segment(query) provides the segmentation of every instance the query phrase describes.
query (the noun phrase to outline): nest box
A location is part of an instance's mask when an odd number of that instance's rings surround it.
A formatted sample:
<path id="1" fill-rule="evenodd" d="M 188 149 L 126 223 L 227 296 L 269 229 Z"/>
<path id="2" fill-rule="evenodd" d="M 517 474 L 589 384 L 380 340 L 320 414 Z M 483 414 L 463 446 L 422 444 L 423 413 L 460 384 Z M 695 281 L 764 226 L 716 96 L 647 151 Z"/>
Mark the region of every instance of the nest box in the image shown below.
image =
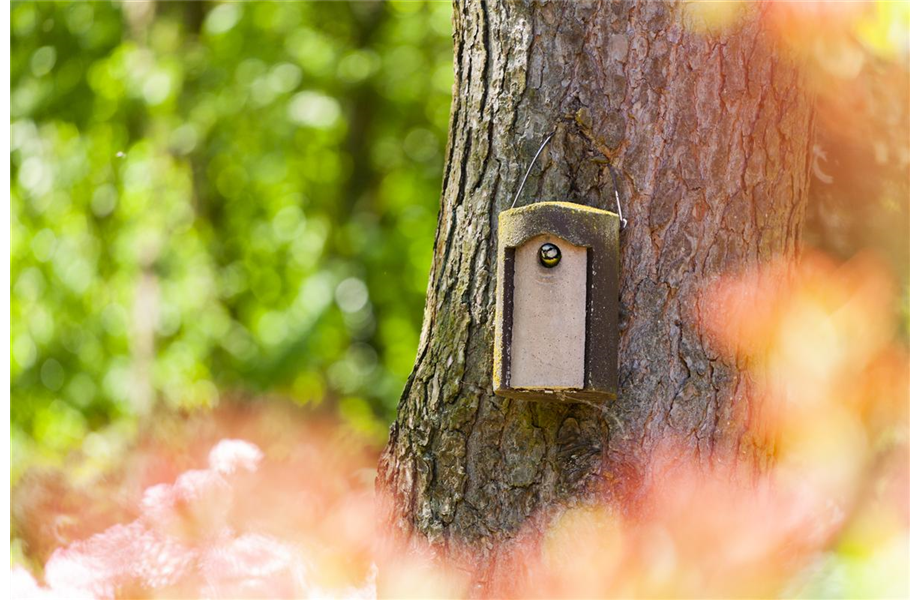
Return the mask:
<path id="1" fill-rule="evenodd" d="M 497 297 L 494 345 L 493 388 L 497 395 L 534 400 L 581 399 L 599 401 L 615 398 L 617 381 L 619 232 L 620 219 L 616 213 L 567 202 L 540 202 L 501 212 L 498 223 Z"/>

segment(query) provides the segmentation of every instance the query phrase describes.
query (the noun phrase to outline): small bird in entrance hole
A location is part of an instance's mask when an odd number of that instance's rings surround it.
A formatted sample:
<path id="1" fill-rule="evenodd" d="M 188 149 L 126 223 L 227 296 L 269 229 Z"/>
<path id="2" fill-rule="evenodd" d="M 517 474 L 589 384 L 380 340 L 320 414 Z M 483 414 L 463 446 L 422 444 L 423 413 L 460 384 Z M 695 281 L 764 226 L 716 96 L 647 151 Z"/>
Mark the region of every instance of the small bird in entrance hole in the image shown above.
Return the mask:
<path id="1" fill-rule="evenodd" d="M 561 259 L 561 250 L 555 244 L 549 243 L 544 243 L 539 250 L 539 258 L 542 265 L 547 268 L 552 268 L 558 265 Z"/>

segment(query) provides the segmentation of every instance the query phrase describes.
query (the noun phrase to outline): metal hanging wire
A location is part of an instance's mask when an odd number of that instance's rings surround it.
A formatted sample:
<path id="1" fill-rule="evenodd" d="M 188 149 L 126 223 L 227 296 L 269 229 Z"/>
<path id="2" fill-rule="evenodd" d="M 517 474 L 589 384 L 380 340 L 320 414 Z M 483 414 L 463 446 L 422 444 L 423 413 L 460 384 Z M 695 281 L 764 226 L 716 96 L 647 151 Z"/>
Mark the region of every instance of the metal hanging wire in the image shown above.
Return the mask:
<path id="1" fill-rule="evenodd" d="M 519 187 L 511 205 L 510 208 L 514 208 L 521 194 L 529 176 L 537 160 L 545 148 L 556 132 L 559 123 L 557 122 L 556 126 L 543 141 L 531 161 L 522 179 Z M 617 213 L 619 217 L 620 223 L 623 230 L 627 225 L 628 221 L 623 214 L 618 189 L 618 180 L 613 165 L 608 162 L 608 166 L 610 171 L 614 190 L 614 194 L 617 207 Z"/>
<path id="2" fill-rule="evenodd" d="M 622 228 L 625 229 L 628 223 L 628 221 L 623 214 L 620 202 L 620 199 L 618 191 L 618 179 L 614 168 L 612 164 L 608 163 L 609 168 L 613 184 L 615 198 L 617 206 L 617 212 Z"/>
<path id="3" fill-rule="evenodd" d="M 514 208 L 515 205 L 520 195 L 536 161 L 544 149 L 555 133 L 555 128 L 543 142 L 537 151 L 530 163 L 522 179 L 521 183 L 510 208 Z"/>

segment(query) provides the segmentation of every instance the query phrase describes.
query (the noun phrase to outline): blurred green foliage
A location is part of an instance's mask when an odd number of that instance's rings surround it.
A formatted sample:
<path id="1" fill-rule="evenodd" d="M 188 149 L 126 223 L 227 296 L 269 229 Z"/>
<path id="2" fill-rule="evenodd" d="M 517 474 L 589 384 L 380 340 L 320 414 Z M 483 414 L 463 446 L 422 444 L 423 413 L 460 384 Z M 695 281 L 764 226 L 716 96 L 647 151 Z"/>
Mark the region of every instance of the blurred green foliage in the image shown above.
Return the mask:
<path id="1" fill-rule="evenodd" d="M 90 3 L 14 2 L 11 9 L 11 253 L 11 403 L 13 481 L 34 462 L 56 462 L 76 447 L 91 455 L 102 431 L 125 431 L 154 405 L 184 409 L 212 406 L 225 394 L 285 396 L 298 403 L 331 405 L 356 426 L 380 434 L 390 420 L 416 350 L 433 241 L 452 84 L 450 3 L 212 3 L 208 2 Z"/>

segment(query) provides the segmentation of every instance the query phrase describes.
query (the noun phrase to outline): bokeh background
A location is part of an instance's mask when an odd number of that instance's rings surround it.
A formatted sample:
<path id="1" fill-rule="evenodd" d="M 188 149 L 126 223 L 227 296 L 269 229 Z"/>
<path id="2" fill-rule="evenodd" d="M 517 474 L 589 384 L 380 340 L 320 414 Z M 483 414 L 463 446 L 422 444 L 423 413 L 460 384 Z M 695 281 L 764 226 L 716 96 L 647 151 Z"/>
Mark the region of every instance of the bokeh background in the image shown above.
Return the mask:
<path id="1" fill-rule="evenodd" d="M 214 407 L 223 395 L 276 396 L 301 405 L 324 406 L 377 437 L 384 435 L 416 350 L 435 228 L 453 75 L 449 3 L 109 3 L 16 3 L 12 7 L 12 413 L 13 483 L 30 464 L 60 461 L 70 450 L 106 447 L 105 438 L 122 436 L 158 407 L 191 411 Z"/>
<path id="2" fill-rule="evenodd" d="M 13 561 L 39 572 L 54 549 L 136 516 L 142 491 L 203 463 L 212 444 L 231 434 L 254 441 L 271 457 L 296 463 L 291 449 L 310 437 L 349 457 L 354 489 L 370 490 L 374 462 L 415 357 L 436 221 L 453 85 L 450 2 L 16 2 L 11 7 L 11 424 Z M 908 4 L 883 2 L 852 4 L 834 13 L 792 11 L 782 29 L 806 53 L 818 109 L 806 242 L 832 260 L 844 262 L 868 252 L 895 290 L 894 343 L 906 348 L 908 327 L 909 167 Z M 873 570 L 900 550 L 843 537 L 833 558 L 838 566 L 803 584 L 808 594 L 872 590 L 891 572 Z M 693 8 L 707 28 L 731 20 L 731 2 Z M 883 432 L 901 440 L 903 422 Z M 296 494 L 296 479 L 277 491 Z"/>

